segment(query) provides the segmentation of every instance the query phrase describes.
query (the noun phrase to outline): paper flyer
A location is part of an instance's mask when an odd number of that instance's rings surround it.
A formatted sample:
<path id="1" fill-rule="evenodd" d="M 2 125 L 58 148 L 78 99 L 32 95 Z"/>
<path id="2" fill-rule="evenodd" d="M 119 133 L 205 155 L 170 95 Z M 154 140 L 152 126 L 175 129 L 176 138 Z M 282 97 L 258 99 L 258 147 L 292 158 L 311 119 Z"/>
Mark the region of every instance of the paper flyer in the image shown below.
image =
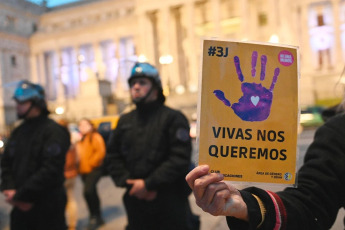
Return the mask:
<path id="1" fill-rule="evenodd" d="M 203 45 L 201 83 L 200 87 L 198 108 L 199 124 L 198 136 L 199 140 L 199 165 L 206 164 L 210 165 L 210 171 L 224 174 L 225 180 L 243 182 L 283 184 L 288 185 L 294 185 L 296 178 L 298 111 L 298 83 L 299 73 L 298 69 L 299 63 L 298 48 L 291 46 L 282 46 L 264 43 L 257 43 L 209 40 L 204 39 Z"/>

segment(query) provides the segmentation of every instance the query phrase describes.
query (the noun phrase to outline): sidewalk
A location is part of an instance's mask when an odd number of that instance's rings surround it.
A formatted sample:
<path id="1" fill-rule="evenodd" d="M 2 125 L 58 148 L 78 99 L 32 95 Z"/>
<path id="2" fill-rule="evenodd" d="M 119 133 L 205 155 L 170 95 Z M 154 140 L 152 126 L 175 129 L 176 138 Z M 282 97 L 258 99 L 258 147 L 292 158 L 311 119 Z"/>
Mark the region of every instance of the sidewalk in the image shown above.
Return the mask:
<path id="1" fill-rule="evenodd" d="M 102 209 L 102 214 L 106 223 L 106 224 L 98 230 L 124 230 L 127 222 L 125 211 L 122 202 L 122 194 L 124 193 L 124 189 L 116 188 L 109 177 L 102 178 L 98 184 L 98 189 L 101 201 Z M 200 215 L 201 226 L 200 230 L 224 230 L 228 228 L 224 217 L 215 217 L 202 211 L 195 203 L 194 197 L 191 194 L 190 198 L 190 202 L 194 214 Z M 88 212 L 85 201 L 82 196 L 82 184 L 79 178 L 77 181 L 75 193 L 78 205 L 78 223 L 77 230 L 83 230 L 88 222 Z M 0 230 L 9 230 L 8 223 L 8 216 L 11 208 L 8 204 L 4 202 L 4 197 L 0 192 Z"/>
<path id="2" fill-rule="evenodd" d="M 127 223 L 126 215 L 124 208 L 122 204 L 122 194 L 124 193 L 124 189 L 116 188 L 113 183 L 109 177 L 105 177 L 100 181 L 98 185 L 99 191 L 101 191 L 100 196 L 102 204 L 102 213 L 106 223 L 100 230 L 124 230 Z M 191 194 L 190 199 L 190 203 L 192 207 L 193 213 L 200 215 L 201 222 L 201 226 L 200 230 L 223 230 L 228 229 L 226 222 L 224 217 L 215 217 L 202 211 L 195 203 L 194 197 Z M 79 215 L 78 230 L 83 230 L 82 226 L 85 226 L 87 223 L 88 214 L 85 202 L 80 195 L 78 198 L 79 210 Z M 81 191 L 81 184 L 79 180 L 77 190 Z"/>

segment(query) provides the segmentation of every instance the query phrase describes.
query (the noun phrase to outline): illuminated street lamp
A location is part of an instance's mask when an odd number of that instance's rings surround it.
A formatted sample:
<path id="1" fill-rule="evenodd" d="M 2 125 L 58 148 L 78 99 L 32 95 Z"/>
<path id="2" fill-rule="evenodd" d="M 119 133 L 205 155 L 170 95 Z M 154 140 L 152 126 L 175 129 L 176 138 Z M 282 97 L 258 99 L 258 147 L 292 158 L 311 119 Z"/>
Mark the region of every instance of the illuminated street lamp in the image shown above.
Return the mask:
<path id="1" fill-rule="evenodd" d="M 173 58 L 172 56 L 168 54 L 169 55 L 162 55 L 159 59 L 159 63 L 164 66 L 164 65 L 168 65 L 172 63 L 173 62 Z M 171 86 L 170 80 L 170 76 L 169 69 L 167 71 L 167 87 L 164 87 L 163 91 L 165 95 L 169 95 Z"/>
<path id="2" fill-rule="evenodd" d="M 64 107 L 60 106 L 55 109 L 55 113 L 58 115 L 60 115 L 64 114 L 65 110 Z"/>
<path id="3" fill-rule="evenodd" d="M 144 63 L 142 62 L 147 62 L 147 59 L 145 55 L 142 54 L 138 56 L 138 62 Z"/>
<path id="4" fill-rule="evenodd" d="M 175 90 L 176 93 L 180 95 L 184 94 L 185 92 L 185 87 L 182 85 L 178 85 Z"/>
<path id="5" fill-rule="evenodd" d="M 279 43 L 279 36 L 275 34 L 272 34 L 269 40 L 269 42 L 274 43 Z"/>
<path id="6" fill-rule="evenodd" d="M 81 54 L 79 55 L 78 56 L 78 61 L 81 63 L 85 61 L 85 56 Z"/>
<path id="7" fill-rule="evenodd" d="M 198 90 L 198 86 L 195 84 L 190 84 L 189 87 L 189 91 L 193 93 L 196 93 Z"/>
<path id="8" fill-rule="evenodd" d="M 159 60 L 160 64 L 164 65 L 167 64 L 171 64 L 173 61 L 173 57 L 170 55 L 164 55 L 160 57 Z"/>

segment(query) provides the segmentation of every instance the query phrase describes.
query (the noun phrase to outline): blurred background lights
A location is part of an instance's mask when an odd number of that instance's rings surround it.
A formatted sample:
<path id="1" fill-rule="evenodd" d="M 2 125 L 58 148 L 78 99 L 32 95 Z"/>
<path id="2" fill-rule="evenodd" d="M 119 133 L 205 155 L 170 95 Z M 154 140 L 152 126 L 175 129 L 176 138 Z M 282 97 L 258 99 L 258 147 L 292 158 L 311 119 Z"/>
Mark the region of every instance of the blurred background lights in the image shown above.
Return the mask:
<path id="1" fill-rule="evenodd" d="M 193 93 L 194 93 L 198 91 L 198 86 L 196 84 L 193 84 L 189 85 L 189 91 Z"/>
<path id="2" fill-rule="evenodd" d="M 173 61 L 173 57 L 170 55 L 164 55 L 160 57 L 159 60 L 160 64 L 171 64 Z"/>
<path id="3" fill-rule="evenodd" d="M 148 60 L 145 55 L 142 54 L 138 56 L 138 62 L 147 62 Z"/>
<path id="4" fill-rule="evenodd" d="M 55 110 L 55 113 L 59 115 L 62 115 L 64 113 L 65 109 L 64 108 L 60 106 L 61 107 L 57 107 Z"/>
<path id="5" fill-rule="evenodd" d="M 274 34 L 272 34 L 269 40 L 269 42 L 274 43 L 279 43 L 279 39 L 278 35 Z"/>
<path id="6" fill-rule="evenodd" d="M 85 56 L 81 54 L 79 55 L 78 56 L 78 61 L 80 62 L 84 62 L 85 60 Z"/>
<path id="7" fill-rule="evenodd" d="M 180 95 L 185 93 L 185 87 L 183 85 L 179 85 L 175 88 L 175 92 Z"/>

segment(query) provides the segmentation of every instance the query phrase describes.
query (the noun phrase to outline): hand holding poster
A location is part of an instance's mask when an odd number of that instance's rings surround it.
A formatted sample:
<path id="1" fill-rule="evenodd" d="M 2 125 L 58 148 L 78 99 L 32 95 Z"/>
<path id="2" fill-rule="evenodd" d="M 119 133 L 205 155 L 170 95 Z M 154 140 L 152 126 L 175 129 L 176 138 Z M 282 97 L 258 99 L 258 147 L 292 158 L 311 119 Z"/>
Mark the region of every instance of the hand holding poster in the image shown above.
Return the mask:
<path id="1" fill-rule="evenodd" d="M 296 47 L 286 46 L 277 46 L 264 44 L 209 40 L 203 40 L 202 72 L 201 87 L 199 102 L 199 164 L 209 164 L 211 172 L 218 172 L 224 174 L 226 180 L 245 182 L 273 183 L 294 185 L 296 177 L 296 163 L 298 116 L 298 51 Z"/>

